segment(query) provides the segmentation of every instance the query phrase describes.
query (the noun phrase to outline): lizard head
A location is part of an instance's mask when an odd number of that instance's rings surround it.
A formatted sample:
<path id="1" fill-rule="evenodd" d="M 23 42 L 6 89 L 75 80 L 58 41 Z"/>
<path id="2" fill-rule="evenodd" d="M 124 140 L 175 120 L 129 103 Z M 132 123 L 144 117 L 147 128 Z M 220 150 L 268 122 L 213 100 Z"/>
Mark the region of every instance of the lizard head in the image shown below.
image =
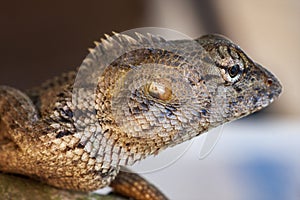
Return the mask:
<path id="1" fill-rule="evenodd" d="M 226 121 L 230 121 L 247 115 L 262 109 L 274 101 L 274 99 L 278 97 L 282 90 L 282 87 L 277 78 L 270 72 L 257 63 L 253 61 L 235 44 L 223 36 L 217 35 L 206 35 L 196 40 L 209 52 L 209 53 L 212 60 L 220 73 L 221 82 L 218 88 L 220 95 L 216 95 L 218 104 L 220 109 L 219 113 L 225 117 L 221 117 Z"/>
<path id="2" fill-rule="evenodd" d="M 136 39 L 121 34 L 106 40 L 103 46 L 99 45 L 94 49 L 84 62 L 82 66 L 83 74 L 87 74 L 84 70 L 97 68 L 103 63 L 105 58 L 109 58 L 113 55 L 120 55 L 112 62 L 107 62 L 106 67 L 100 69 L 101 73 L 92 73 L 87 80 L 97 80 L 96 87 L 95 101 L 86 99 L 94 95 L 84 94 L 81 106 L 86 106 L 96 110 L 97 127 L 87 127 L 83 134 L 78 134 L 82 144 L 86 144 L 86 150 L 99 159 L 99 162 L 104 162 L 108 155 L 108 165 L 128 165 L 149 155 L 192 138 L 212 128 L 254 112 L 266 106 L 274 100 L 281 92 L 281 86 L 277 79 L 268 71 L 253 61 L 236 45 L 224 37 L 213 35 L 205 36 L 196 40 L 188 40 L 166 41 L 160 38 L 139 35 Z M 123 53 L 121 48 L 130 46 L 134 47 Z M 82 116 L 82 120 L 78 120 L 82 127 L 86 120 Z M 90 105 L 86 102 L 95 102 L 95 105 Z M 87 117 L 93 112 L 87 112 Z"/>

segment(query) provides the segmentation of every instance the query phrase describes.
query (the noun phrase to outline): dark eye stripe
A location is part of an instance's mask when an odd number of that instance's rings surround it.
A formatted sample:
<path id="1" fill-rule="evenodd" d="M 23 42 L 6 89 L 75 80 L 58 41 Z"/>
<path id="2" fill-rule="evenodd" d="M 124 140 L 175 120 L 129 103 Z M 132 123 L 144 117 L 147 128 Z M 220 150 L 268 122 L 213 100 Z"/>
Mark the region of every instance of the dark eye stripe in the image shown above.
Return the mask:
<path id="1" fill-rule="evenodd" d="M 217 50 L 218 53 L 222 59 L 224 59 L 230 57 L 232 58 L 230 54 L 229 49 L 227 46 L 219 46 Z"/>
<path id="2" fill-rule="evenodd" d="M 224 59 L 225 57 L 222 47 L 223 46 L 219 46 L 217 49 L 217 52 L 221 59 Z"/>
<path id="3" fill-rule="evenodd" d="M 230 48 L 228 48 L 228 51 L 230 55 L 233 59 L 239 59 L 239 55 L 238 54 L 234 49 Z"/>
<path id="4" fill-rule="evenodd" d="M 229 57 L 233 60 L 235 60 L 239 58 L 239 57 L 238 53 L 231 48 L 232 47 L 222 46 L 218 46 L 220 47 L 216 48 L 216 51 L 218 55 L 221 59 L 224 59 Z"/>

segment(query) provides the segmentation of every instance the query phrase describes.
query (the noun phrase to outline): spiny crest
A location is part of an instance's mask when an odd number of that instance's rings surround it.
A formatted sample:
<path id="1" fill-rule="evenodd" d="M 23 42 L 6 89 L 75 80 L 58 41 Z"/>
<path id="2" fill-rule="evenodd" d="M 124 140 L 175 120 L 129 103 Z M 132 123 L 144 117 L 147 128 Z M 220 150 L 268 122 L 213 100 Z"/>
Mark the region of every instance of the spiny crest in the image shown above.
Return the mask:
<path id="1" fill-rule="evenodd" d="M 112 36 L 105 34 L 104 37 L 106 38 L 101 38 L 99 42 L 94 42 L 95 46 L 96 47 L 88 49 L 90 53 L 84 60 L 80 68 L 80 73 L 88 75 L 88 74 L 92 74 L 99 75 L 103 70 L 117 59 L 123 55 L 129 52 L 141 49 L 154 49 L 167 50 L 171 52 L 177 51 L 178 47 L 174 43 L 170 41 L 170 42 L 159 36 L 150 34 L 150 33 L 145 34 L 137 33 L 138 32 L 125 34 L 121 33 L 112 32 Z M 92 73 L 96 71 L 100 73 Z"/>
<path id="2" fill-rule="evenodd" d="M 129 35 L 120 33 L 112 32 L 112 36 L 107 35 L 109 34 L 104 34 L 105 38 L 101 38 L 100 41 L 102 42 L 94 41 L 95 47 L 94 49 L 90 48 L 89 51 L 93 56 L 97 57 L 98 54 L 102 54 L 111 49 L 122 49 L 127 48 L 128 51 L 133 50 L 137 48 L 152 47 L 156 47 L 161 46 L 162 43 L 166 43 L 167 41 L 163 38 L 159 36 L 148 33 L 146 35 L 136 32 L 131 36 Z"/>

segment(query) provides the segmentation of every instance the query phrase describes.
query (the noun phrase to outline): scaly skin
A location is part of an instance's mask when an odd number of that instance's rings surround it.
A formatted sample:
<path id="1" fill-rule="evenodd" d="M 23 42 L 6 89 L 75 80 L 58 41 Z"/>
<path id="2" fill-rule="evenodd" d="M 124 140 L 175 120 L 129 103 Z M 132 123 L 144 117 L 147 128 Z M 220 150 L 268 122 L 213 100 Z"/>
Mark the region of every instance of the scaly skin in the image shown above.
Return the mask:
<path id="1" fill-rule="evenodd" d="M 271 73 L 253 61 L 236 45 L 224 37 L 217 35 L 209 35 L 193 40 L 166 41 L 156 36 L 145 36 L 138 34 L 135 39 L 121 34 L 116 34 L 112 37 L 108 37 L 95 47 L 84 61 L 78 72 L 71 72 L 49 81 L 25 94 L 16 89 L 0 85 L 0 171 L 26 175 L 60 188 L 83 191 L 91 191 L 111 185 L 116 192 L 137 199 L 167 199 L 161 192 L 138 175 L 121 171 L 119 167 L 125 167 L 169 147 L 181 143 L 222 124 L 245 116 L 266 107 L 281 93 L 281 85 Z M 103 54 L 108 58 L 118 56 L 113 62 L 104 63 Z M 120 50 L 126 45 L 133 45 L 124 53 Z"/>

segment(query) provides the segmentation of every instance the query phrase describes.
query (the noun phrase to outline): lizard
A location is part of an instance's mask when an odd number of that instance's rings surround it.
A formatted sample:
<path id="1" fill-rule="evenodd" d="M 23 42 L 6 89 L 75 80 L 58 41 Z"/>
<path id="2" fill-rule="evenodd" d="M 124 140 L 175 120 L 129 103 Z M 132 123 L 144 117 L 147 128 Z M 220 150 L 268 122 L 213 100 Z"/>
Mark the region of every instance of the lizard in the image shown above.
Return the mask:
<path id="1" fill-rule="evenodd" d="M 136 199 L 168 199 L 160 190 L 137 174 L 123 170 L 127 166 L 170 147 L 191 139 L 213 128 L 256 112 L 272 103 L 282 91 L 282 87 L 278 79 L 269 71 L 254 61 L 237 45 L 223 35 L 211 34 L 191 40 L 166 40 L 159 36 L 138 34 L 134 36 L 115 33 L 95 45 L 78 70 L 63 74 L 31 90 L 24 92 L 8 86 L 0 86 L 0 172 L 22 174 L 59 188 L 78 191 L 91 191 L 108 186 L 112 187 L 115 192 Z M 124 53 L 120 49 L 133 46 Z M 109 60 L 114 57 L 118 59 Z M 105 63 L 103 58 L 107 58 Z"/>

